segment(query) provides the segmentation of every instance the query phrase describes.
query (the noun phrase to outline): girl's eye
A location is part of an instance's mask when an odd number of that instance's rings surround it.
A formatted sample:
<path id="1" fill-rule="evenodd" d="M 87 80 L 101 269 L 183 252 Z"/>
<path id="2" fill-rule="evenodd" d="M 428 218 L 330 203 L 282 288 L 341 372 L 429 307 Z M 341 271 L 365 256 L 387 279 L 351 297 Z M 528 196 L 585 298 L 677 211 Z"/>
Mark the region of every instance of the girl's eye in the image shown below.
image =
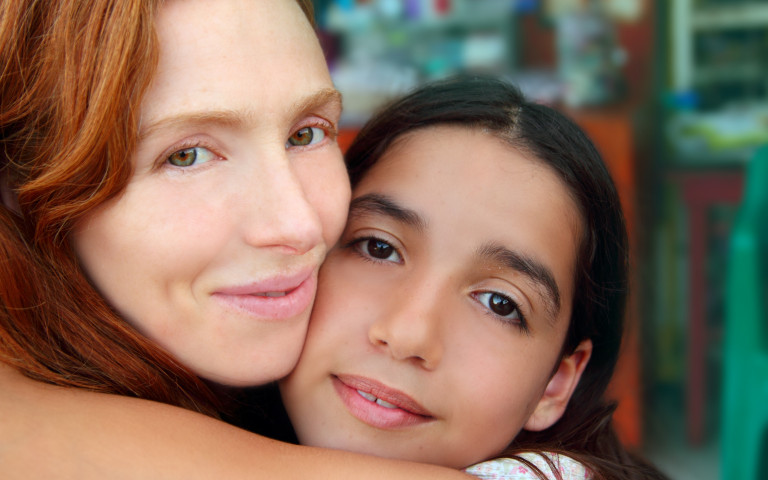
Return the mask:
<path id="1" fill-rule="evenodd" d="M 171 154 L 167 157 L 167 162 L 174 166 L 181 167 L 186 167 L 207 162 L 216 156 L 209 150 L 203 147 L 192 147 L 176 151 Z"/>
<path id="2" fill-rule="evenodd" d="M 481 292 L 476 294 L 475 295 L 476 299 L 488 309 L 496 315 L 502 317 L 507 320 L 512 320 L 518 323 L 524 321 L 517 305 L 513 300 L 506 296 L 495 292 Z"/>
<path id="3" fill-rule="evenodd" d="M 360 253 L 365 256 L 376 260 L 397 263 L 401 263 L 402 259 L 400 255 L 394 247 L 385 241 L 375 238 L 366 238 L 358 241 L 355 246 Z"/>
<path id="4" fill-rule="evenodd" d="M 322 128 L 314 127 L 305 127 L 298 130 L 290 136 L 286 144 L 286 147 L 297 146 L 306 146 L 318 143 L 324 139 L 327 133 Z"/>

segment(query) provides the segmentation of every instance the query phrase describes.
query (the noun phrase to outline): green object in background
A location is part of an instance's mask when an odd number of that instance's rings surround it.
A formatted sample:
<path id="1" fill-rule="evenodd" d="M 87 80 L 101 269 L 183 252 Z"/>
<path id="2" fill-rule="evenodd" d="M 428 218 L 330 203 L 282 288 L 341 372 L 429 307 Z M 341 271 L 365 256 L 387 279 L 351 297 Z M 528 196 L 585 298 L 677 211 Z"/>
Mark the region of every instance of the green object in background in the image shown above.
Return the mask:
<path id="1" fill-rule="evenodd" d="M 768 293 L 768 145 L 757 150 L 747 167 L 744 195 L 732 233 L 728 262 L 723 370 L 722 465 L 722 479 L 757 480 L 760 473 L 766 479 L 764 452 L 768 429 L 768 320 L 765 297 Z"/>
<path id="2" fill-rule="evenodd" d="M 705 141 L 706 145 L 713 150 L 723 150 L 760 145 L 768 142 L 768 109 L 763 105 L 759 108 L 754 106 L 737 109 L 736 108 L 707 114 L 698 114 L 693 116 L 694 120 L 680 129 L 680 134 L 689 137 L 698 137 Z"/>

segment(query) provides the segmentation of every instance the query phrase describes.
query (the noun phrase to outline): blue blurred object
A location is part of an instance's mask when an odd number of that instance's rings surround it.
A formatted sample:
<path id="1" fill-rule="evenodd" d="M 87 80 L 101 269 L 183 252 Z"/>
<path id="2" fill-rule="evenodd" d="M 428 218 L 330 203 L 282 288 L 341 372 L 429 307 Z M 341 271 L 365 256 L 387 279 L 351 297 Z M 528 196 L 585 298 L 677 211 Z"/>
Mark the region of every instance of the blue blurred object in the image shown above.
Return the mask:
<path id="1" fill-rule="evenodd" d="M 355 0 L 336 0 L 337 5 L 343 10 L 348 11 L 354 9 L 356 4 Z"/>
<path id="2" fill-rule="evenodd" d="M 669 92 L 664 98 L 665 105 L 669 108 L 676 111 L 695 111 L 699 105 L 700 101 L 698 94 L 692 90 L 685 90 L 683 91 Z"/>
<path id="3" fill-rule="evenodd" d="M 532 13 L 537 11 L 539 7 L 539 0 L 515 0 L 514 7 L 517 12 L 522 13 Z"/>
<path id="4" fill-rule="evenodd" d="M 724 350 L 722 432 L 722 479 L 758 480 L 759 470 L 766 467 L 761 463 L 768 431 L 768 321 L 765 298 L 768 293 L 768 145 L 757 150 L 747 167 L 744 195 L 732 234 L 727 280 Z"/>

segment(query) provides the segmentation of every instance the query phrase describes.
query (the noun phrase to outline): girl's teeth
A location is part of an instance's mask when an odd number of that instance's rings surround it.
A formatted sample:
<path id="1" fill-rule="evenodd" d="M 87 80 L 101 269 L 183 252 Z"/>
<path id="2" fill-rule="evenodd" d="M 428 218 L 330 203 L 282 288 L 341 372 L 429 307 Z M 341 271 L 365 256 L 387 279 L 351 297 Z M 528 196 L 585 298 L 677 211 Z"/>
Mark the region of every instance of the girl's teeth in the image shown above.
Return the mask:
<path id="1" fill-rule="evenodd" d="M 381 406 L 387 408 L 392 409 L 399 408 L 395 405 L 378 398 L 375 396 L 369 393 L 357 390 L 358 394 L 369 401 L 373 402 Z"/>

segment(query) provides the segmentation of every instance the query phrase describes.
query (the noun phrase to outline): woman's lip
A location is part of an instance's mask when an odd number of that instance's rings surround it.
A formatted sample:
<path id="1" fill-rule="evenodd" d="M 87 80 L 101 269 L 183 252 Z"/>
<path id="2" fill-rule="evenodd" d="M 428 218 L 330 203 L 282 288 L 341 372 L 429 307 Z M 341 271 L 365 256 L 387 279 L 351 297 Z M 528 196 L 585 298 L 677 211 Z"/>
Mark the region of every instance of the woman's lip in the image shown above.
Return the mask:
<path id="1" fill-rule="evenodd" d="M 284 276 L 279 276 L 248 284 L 222 288 L 212 293 L 212 297 L 224 303 L 228 306 L 260 318 L 277 320 L 293 317 L 307 310 L 312 304 L 316 288 L 316 281 L 315 268 L 307 268 L 298 273 Z"/>
<path id="2" fill-rule="evenodd" d="M 433 417 L 426 409 L 408 395 L 369 378 L 347 375 L 332 376 L 332 382 L 339 396 L 351 414 L 366 423 L 377 428 L 390 429 L 411 426 L 431 421 Z M 386 402 L 390 406 L 383 406 L 367 397 L 372 397 Z"/>
<path id="3" fill-rule="evenodd" d="M 304 268 L 294 273 L 285 275 L 280 275 L 247 284 L 225 287 L 216 290 L 213 294 L 230 295 L 254 295 L 265 294 L 269 292 L 284 292 L 293 290 L 300 286 L 303 282 L 314 274 L 316 266 Z"/>

